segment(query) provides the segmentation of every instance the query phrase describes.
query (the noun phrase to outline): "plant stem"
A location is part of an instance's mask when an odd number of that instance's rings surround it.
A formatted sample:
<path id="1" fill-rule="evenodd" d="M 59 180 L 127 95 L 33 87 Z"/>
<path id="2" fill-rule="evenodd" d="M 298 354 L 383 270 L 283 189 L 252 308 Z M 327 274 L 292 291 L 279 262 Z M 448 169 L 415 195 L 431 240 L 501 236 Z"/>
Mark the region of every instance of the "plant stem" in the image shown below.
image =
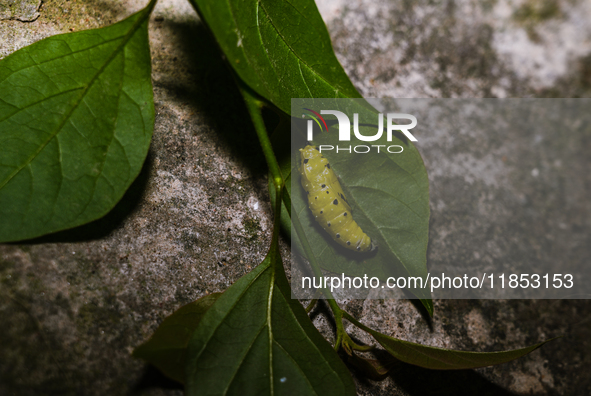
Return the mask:
<path id="1" fill-rule="evenodd" d="M 310 313 L 310 311 L 314 308 L 318 301 L 318 299 L 311 299 L 309 303 L 305 309 L 306 311 L 306 313 Z"/>
<path id="2" fill-rule="evenodd" d="M 291 200 L 289 192 L 288 193 L 287 188 L 284 192 L 283 197 L 283 202 L 290 217 L 291 220 Z"/>
<path id="3" fill-rule="evenodd" d="M 145 9 L 149 16 L 151 14 L 158 0 L 151 0 L 148 5 L 147 5 Z"/>
<path id="4" fill-rule="evenodd" d="M 245 102 L 256 132 L 260 144 L 273 179 L 276 190 L 283 187 L 284 183 L 278 163 L 273 152 L 273 148 L 268 136 L 262 115 L 262 107 L 264 103 L 260 100 L 257 95 L 236 76 L 236 79 Z M 281 201 L 281 195 L 276 195 L 277 199 Z"/>
<path id="5" fill-rule="evenodd" d="M 273 232 L 270 250 L 272 254 L 272 263 L 280 263 L 277 265 L 281 266 L 281 271 L 284 270 L 282 266 L 278 244 L 279 237 L 281 224 L 281 198 L 285 190 L 283 184 L 279 185 L 275 185 L 275 190 L 276 198 L 274 214 L 274 223 Z"/>
<path id="6" fill-rule="evenodd" d="M 356 326 L 365 331 L 371 334 L 373 331 L 373 330 L 364 325 L 347 312 L 345 311 L 343 311 L 343 317 Z"/>
<path id="7" fill-rule="evenodd" d="M 280 213 L 281 206 L 280 202 L 283 201 L 291 216 L 291 200 L 287 193 L 281 194 L 284 185 L 284 181 L 269 138 L 266 129 L 262 115 L 262 107 L 264 103 L 243 81 L 236 77 L 237 83 L 244 99 L 267 163 L 272 176 L 276 191 L 277 209 Z M 328 289 L 323 288 L 322 291 L 333 313 L 337 329 L 337 335 L 334 347 L 337 351 L 344 340 L 346 345 L 355 345 L 346 333 L 343 326 L 342 314 L 343 312 Z M 301 242 L 313 272 L 316 277 L 322 277 L 322 273 L 319 265 L 306 237 L 302 226 L 297 215 L 291 217 L 292 223 Z"/>

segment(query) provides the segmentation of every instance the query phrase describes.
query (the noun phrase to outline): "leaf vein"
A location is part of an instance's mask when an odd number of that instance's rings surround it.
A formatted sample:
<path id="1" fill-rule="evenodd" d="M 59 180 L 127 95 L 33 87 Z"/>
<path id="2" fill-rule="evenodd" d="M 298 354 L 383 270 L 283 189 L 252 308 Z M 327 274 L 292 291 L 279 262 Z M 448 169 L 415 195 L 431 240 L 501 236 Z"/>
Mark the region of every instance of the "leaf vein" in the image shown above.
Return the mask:
<path id="1" fill-rule="evenodd" d="M 62 121 L 55 130 L 48 138 L 45 142 L 41 144 L 39 148 L 18 168 L 13 172 L 4 180 L 0 182 L 0 190 L 25 167 L 32 162 L 49 143 L 63 128 L 86 95 L 99 77 L 115 58 L 124 48 L 144 23 L 146 19 L 151 13 L 145 11 L 134 23 L 130 30 L 124 37 L 121 44 L 117 47 L 113 53 L 107 58 L 105 62 L 82 91 L 78 99 L 75 103 L 72 103 L 72 108 L 64 117 Z"/>

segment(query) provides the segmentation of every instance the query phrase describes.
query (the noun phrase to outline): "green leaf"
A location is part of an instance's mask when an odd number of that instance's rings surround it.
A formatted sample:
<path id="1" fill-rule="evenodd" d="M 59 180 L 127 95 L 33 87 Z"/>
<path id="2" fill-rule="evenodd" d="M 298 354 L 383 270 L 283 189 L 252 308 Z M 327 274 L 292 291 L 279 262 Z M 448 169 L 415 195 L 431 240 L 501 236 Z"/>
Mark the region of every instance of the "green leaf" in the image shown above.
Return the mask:
<path id="1" fill-rule="evenodd" d="M 506 351 L 496 352 L 480 352 L 460 351 L 418 344 L 394 338 L 378 332 L 364 325 L 358 321 L 347 312 L 343 312 L 343 317 L 348 320 L 356 326 L 372 335 L 392 356 L 403 362 L 430 369 L 442 370 L 469 369 L 494 365 L 505 363 L 514 360 L 527 354 L 535 350 L 555 338 L 533 345 L 524 348 Z"/>
<path id="2" fill-rule="evenodd" d="M 306 395 L 310 394 L 327 395 L 355 395 L 355 387 L 349 372 L 336 353 L 313 325 L 299 302 L 291 298 L 291 293 L 280 259 L 275 237 L 271 250 L 263 262 L 251 272 L 240 279 L 222 295 L 205 315 L 190 342 L 187 369 L 186 394 L 191 395 L 224 395 L 228 394 L 251 395 Z"/>
<path id="3" fill-rule="evenodd" d="M 119 200 L 139 173 L 148 150 L 153 129 L 154 111 L 151 81 L 151 61 L 148 40 L 148 20 L 155 0 L 145 9 L 112 26 L 51 37 L 17 51 L 0 62 L 0 219 L 0 242 L 26 239 L 84 224 L 105 215 Z"/>
<path id="4" fill-rule="evenodd" d="M 291 114 L 291 98 L 313 98 L 360 97 L 334 54 L 328 32 L 313 0 L 293 0 L 287 1 L 265 0 L 228 0 L 224 1 L 190 0 L 203 20 L 211 30 L 230 64 L 241 79 L 260 95 L 288 114 Z"/>
<path id="5" fill-rule="evenodd" d="M 231 0 L 214 2 L 203 0 L 190 0 L 214 35 L 229 62 L 240 78 L 260 95 L 288 114 L 299 116 L 301 112 L 292 110 L 290 98 L 359 98 L 358 94 L 335 57 L 326 28 L 312 0 L 296 0 L 281 2 L 270 0 L 255 0 L 245 1 Z M 426 277 L 426 251 L 428 236 L 428 183 L 423 163 L 416 149 L 411 145 L 409 158 L 405 164 L 390 164 L 402 179 L 395 181 L 401 188 L 395 196 L 400 204 L 384 220 L 391 220 L 393 214 L 403 211 L 397 222 L 386 225 L 373 218 L 374 214 L 367 213 L 366 220 L 373 224 L 384 251 L 379 259 L 370 263 L 372 273 L 379 273 L 382 279 L 394 273 L 402 275 Z M 325 269 L 338 272 L 360 273 L 359 259 L 339 258 L 325 265 Z M 314 251 L 321 262 L 326 262 L 327 255 L 334 255 L 334 249 L 326 249 L 325 237 L 314 238 Z M 416 293 L 431 315 L 433 309 L 429 294 L 419 289 Z M 358 204 L 364 203 L 364 192 L 357 189 Z M 396 224 L 392 232 L 387 233 L 385 227 Z M 408 212 L 400 207 L 410 203 Z M 314 228 L 309 221 L 305 228 Z M 322 234 L 316 226 L 316 234 Z"/>
<path id="6" fill-rule="evenodd" d="M 419 277 L 426 281 L 427 275 L 426 255 L 429 231 L 429 186 L 427 174 L 423 161 L 416 147 L 409 142 L 394 135 L 392 142 L 387 142 L 385 136 L 380 140 L 371 143 L 378 145 L 401 145 L 404 149 L 402 154 L 375 153 L 364 155 L 330 151 L 323 152 L 337 176 L 352 210 L 353 218 L 378 246 L 377 251 L 367 254 L 352 252 L 338 245 L 317 223 L 308 207 L 308 198 L 300 183 L 300 173 L 295 164 L 292 170 L 292 216 L 298 215 L 313 251 L 324 269 L 339 274 L 344 273 L 349 276 L 375 276 L 385 281 L 389 277 Z M 331 127 L 328 133 L 317 133 L 314 137 L 314 144 L 338 145 L 338 131 Z M 419 298 L 429 313 L 434 313 L 429 288 L 406 288 Z M 375 128 L 364 132 L 362 127 L 362 133 L 375 135 Z M 293 153 L 295 157 L 299 159 L 299 153 Z M 360 106 L 358 112 L 364 111 Z"/>
<path id="7" fill-rule="evenodd" d="M 391 355 L 400 360 L 407 363 L 430 369 L 443 370 L 470 369 L 500 364 L 514 360 L 527 354 L 540 347 L 551 340 L 549 340 L 524 348 L 506 351 L 496 352 L 480 352 L 460 351 L 428 346 L 401 340 L 387 336 L 371 329 L 370 333 Z"/>
<path id="8" fill-rule="evenodd" d="M 186 357 L 187 347 L 192 334 L 198 326 L 206 312 L 222 294 L 220 293 L 212 293 L 182 307 L 166 318 L 160 325 L 149 340 L 136 348 L 133 353 L 134 357 L 143 359 L 160 369 L 164 374 L 170 378 L 179 382 L 184 383 L 185 375 Z"/>

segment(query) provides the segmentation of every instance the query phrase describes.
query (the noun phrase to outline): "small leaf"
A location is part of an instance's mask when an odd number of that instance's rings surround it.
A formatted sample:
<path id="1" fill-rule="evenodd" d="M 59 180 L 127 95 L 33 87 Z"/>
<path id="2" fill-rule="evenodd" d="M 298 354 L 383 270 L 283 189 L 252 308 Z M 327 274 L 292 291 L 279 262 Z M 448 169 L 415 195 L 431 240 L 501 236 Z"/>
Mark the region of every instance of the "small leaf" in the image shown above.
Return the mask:
<path id="1" fill-rule="evenodd" d="M 0 242 L 22 240 L 81 225 L 103 216 L 118 202 L 140 171 L 148 150 L 153 129 L 154 113 L 151 79 L 151 62 L 147 28 L 149 16 L 155 1 L 145 9 L 112 26 L 50 37 L 17 51 L 0 62 L 0 219 Z"/>
<path id="2" fill-rule="evenodd" d="M 201 321 L 207 311 L 221 295 L 221 293 L 212 293 L 182 307 L 166 318 L 160 325 L 149 340 L 136 348 L 133 353 L 134 357 L 142 359 L 150 363 L 162 371 L 168 377 L 179 382 L 184 383 L 187 347 L 191 336 Z"/>
<path id="3" fill-rule="evenodd" d="M 222 395 L 229 394 L 252 395 L 306 395 L 310 394 L 327 395 L 355 395 L 355 386 L 347 369 L 336 353 L 313 325 L 299 302 L 291 298 L 291 293 L 275 243 L 264 261 L 251 272 L 240 279 L 225 292 L 205 315 L 190 341 L 187 369 L 186 394 L 191 395 Z"/>
<path id="4" fill-rule="evenodd" d="M 460 351 L 428 346 L 405 341 L 390 337 L 373 330 L 366 329 L 391 355 L 400 360 L 407 363 L 430 369 L 444 370 L 469 369 L 494 365 L 505 363 L 523 356 L 535 350 L 551 340 L 549 340 L 524 348 L 506 351 L 496 352 L 480 352 Z"/>
<path id="5" fill-rule="evenodd" d="M 190 0 L 212 32 L 230 64 L 242 80 L 260 95 L 268 100 L 287 114 L 291 114 L 291 98 L 313 98 L 360 97 L 334 54 L 328 32 L 313 0 L 293 0 L 289 1 L 263 0 L 230 0 L 226 1 Z"/>
<path id="6" fill-rule="evenodd" d="M 353 352 L 352 354 L 348 356 L 348 363 L 350 364 L 362 373 L 366 377 L 378 381 L 382 380 L 386 378 L 390 370 L 390 368 L 386 366 L 379 361 L 375 359 L 371 359 L 365 358 L 359 356 Z"/>

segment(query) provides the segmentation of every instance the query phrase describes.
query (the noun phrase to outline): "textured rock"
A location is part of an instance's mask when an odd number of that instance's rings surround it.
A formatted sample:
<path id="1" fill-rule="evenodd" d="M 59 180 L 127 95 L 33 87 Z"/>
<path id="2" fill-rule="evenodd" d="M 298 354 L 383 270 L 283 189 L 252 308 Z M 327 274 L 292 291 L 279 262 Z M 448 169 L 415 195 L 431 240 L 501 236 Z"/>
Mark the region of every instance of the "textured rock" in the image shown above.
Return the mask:
<path id="1" fill-rule="evenodd" d="M 24 22 L 28 22 L 36 20 L 40 15 L 38 11 L 41 4 L 41 0 L 0 0 L 0 20 L 4 20 L 15 19 Z"/>
<path id="2" fill-rule="evenodd" d="M 337 56 L 364 96 L 425 97 L 591 97 L 591 8 L 589 2 L 541 1 L 506 2 L 452 1 L 435 2 L 361 1 L 335 1 L 318 3 L 332 35 Z M 589 135 L 565 136 L 559 132 L 536 143 L 535 134 L 528 133 L 509 139 L 492 136 L 484 137 L 470 131 L 460 136 L 440 136 L 424 139 L 418 146 L 424 157 L 430 177 L 431 223 L 428 262 L 468 265 L 485 260 L 521 260 L 559 249 L 562 261 L 589 259 L 590 211 L 588 166 Z M 489 394 L 583 395 L 591 392 L 591 382 L 585 372 L 590 362 L 591 346 L 589 342 L 591 305 L 588 300 L 436 301 L 433 321 L 425 320 L 411 302 L 369 300 L 362 303 L 350 302 L 351 308 L 364 323 L 387 334 L 430 345 L 468 350 L 491 351 L 516 348 L 556 336 L 564 336 L 524 358 L 501 366 L 456 373 L 426 371 L 404 365 L 396 366 L 387 380 L 376 382 L 357 377 L 360 395 L 418 395 L 433 394 L 458 395 Z M 563 240 L 561 229 L 575 232 L 579 240 Z M 516 206 L 513 200 L 521 200 L 522 209 L 512 221 L 510 215 Z M 360 340 L 370 342 L 366 335 L 350 326 Z"/>
<path id="3" fill-rule="evenodd" d="M 144 170 L 124 199 L 108 217 L 84 227 L 22 244 L 0 245 L 0 315 L 6 324 L 0 327 L 0 394 L 37 395 L 45 394 L 116 395 L 134 391 L 143 395 L 169 395 L 182 393 L 129 355 L 132 348 L 145 340 L 164 318 L 178 307 L 207 293 L 222 291 L 262 260 L 270 241 L 271 210 L 266 189 L 265 166 L 234 83 L 208 34 L 185 0 L 169 0 L 158 3 L 150 28 L 157 119 L 153 143 Z M 589 96 L 591 89 L 591 11 L 590 2 L 546 0 L 506 1 L 358 1 L 332 0 L 318 3 L 330 29 L 337 55 L 356 85 L 365 96 L 431 97 Z M 527 357 L 503 366 L 453 373 L 428 371 L 398 364 L 384 381 L 376 382 L 356 376 L 359 395 L 428 395 L 591 394 L 591 381 L 586 373 L 591 362 L 590 325 L 591 304 L 587 300 L 436 301 L 433 321 L 409 301 L 343 301 L 361 321 L 383 332 L 409 340 L 453 348 L 488 351 L 519 347 L 552 337 L 565 335 Z M 482 196 L 485 215 L 493 216 L 498 205 L 483 194 L 496 186 L 478 180 L 469 184 L 470 166 L 456 154 L 479 157 L 495 142 L 485 141 L 480 145 L 446 146 L 433 141 L 423 152 L 431 177 L 432 228 L 429 260 L 453 260 L 463 256 L 473 261 L 473 227 L 486 227 L 486 220 L 462 221 L 464 205 Z M 47 0 L 37 21 L 26 24 L 13 20 L 0 22 L 0 57 L 44 37 L 58 33 L 102 26 L 124 18 L 145 5 L 145 1 Z M 532 157 L 508 158 L 508 173 L 539 168 L 541 188 L 538 198 L 559 197 L 553 176 L 552 159 L 537 165 Z M 588 228 L 590 203 L 577 202 L 573 213 L 531 212 L 539 227 L 566 221 L 566 225 Z M 577 178 L 565 181 L 571 188 L 590 189 L 585 159 L 573 156 L 567 165 L 577 167 Z M 333 328 L 322 304 L 312 315 L 320 330 L 331 340 Z M 576 144 L 558 139 L 547 143 L 570 153 L 589 146 L 589 137 L 581 136 Z M 436 171 L 442 166 L 458 171 L 453 175 Z M 350 331 L 361 340 L 370 341 L 351 326 Z M 479 176 L 494 177 L 486 168 Z M 515 144 L 531 145 L 525 138 Z M 462 190 L 465 201 L 456 198 Z M 524 248 L 524 255 L 536 250 Z"/>

